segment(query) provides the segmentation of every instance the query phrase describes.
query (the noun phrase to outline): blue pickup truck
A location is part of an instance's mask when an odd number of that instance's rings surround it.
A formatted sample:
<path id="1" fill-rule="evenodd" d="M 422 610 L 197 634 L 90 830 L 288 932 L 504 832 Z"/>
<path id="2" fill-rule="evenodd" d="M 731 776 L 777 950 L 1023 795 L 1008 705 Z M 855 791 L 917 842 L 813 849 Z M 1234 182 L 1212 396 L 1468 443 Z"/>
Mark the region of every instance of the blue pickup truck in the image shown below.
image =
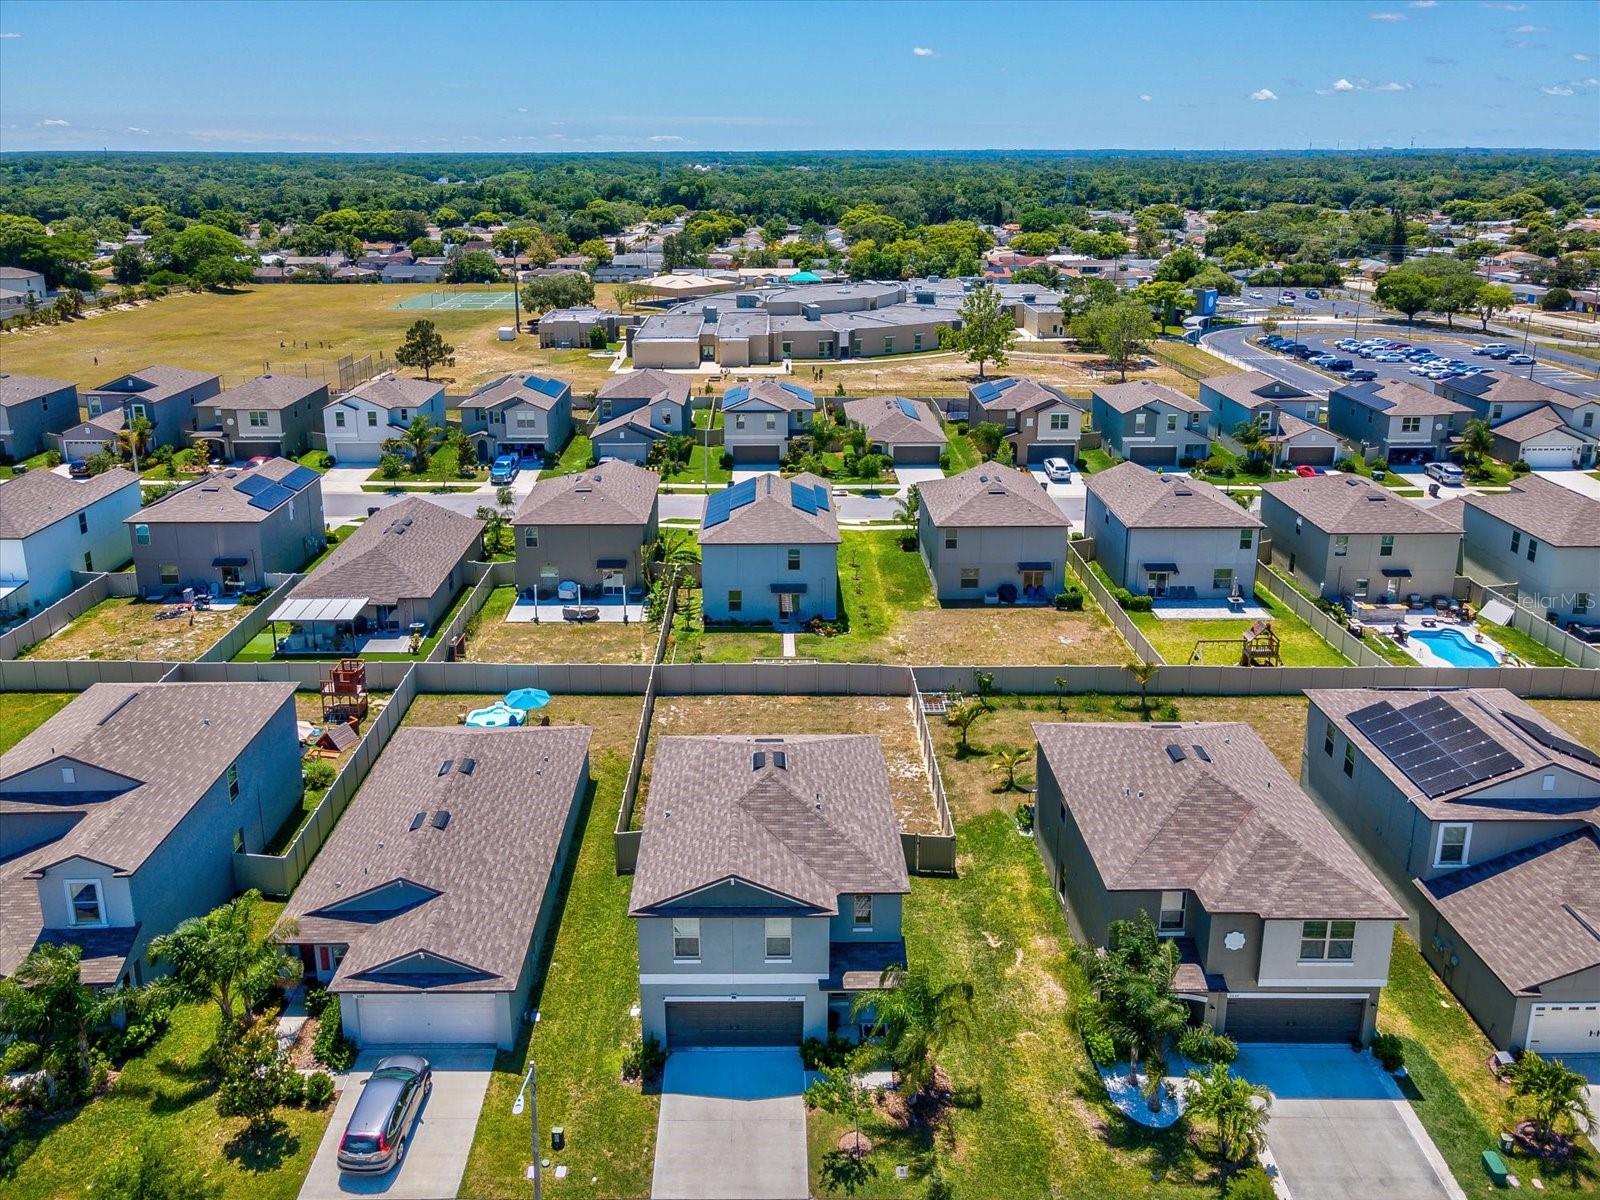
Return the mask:
<path id="1" fill-rule="evenodd" d="M 494 459 L 490 471 L 490 483 L 495 486 L 508 485 L 513 482 L 520 470 L 520 461 L 518 456 L 514 454 L 504 454 Z"/>

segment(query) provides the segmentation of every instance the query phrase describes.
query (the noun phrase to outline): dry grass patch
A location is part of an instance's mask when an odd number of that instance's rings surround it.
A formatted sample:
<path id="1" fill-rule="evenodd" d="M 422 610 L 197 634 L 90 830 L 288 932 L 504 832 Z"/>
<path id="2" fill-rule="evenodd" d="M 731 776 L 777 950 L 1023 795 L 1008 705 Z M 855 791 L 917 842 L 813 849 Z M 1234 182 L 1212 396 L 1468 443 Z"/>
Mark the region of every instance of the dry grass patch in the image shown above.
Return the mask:
<path id="1" fill-rule="evenodd" d="M 130 598 L 112 597 L 91 608 L 58 633 L 26 649 L 19 657 L 52 660 L 130 659 L 150 661 L 193 661 L 252 611 L 241 604 L 222 610 L 201 610 L 159 621 L 156 615 L 169 606 Z"/>
<path id="2" fill-rule="evenodd" d="M 647 622 L 604 622 L 582 623 L 561 621 L 511 622 L 505 620 L 517 596 L 515 587 L 495 588 L 475 620 L 469 634 L 469 658 L 482 662 L 550 663 L 567 662 L 625 664 L 648 664 L 652 658 L 659 628 Z"/>
<path id="3" fill-rule="evenodd" d="M 1046 607 L 947 607 L 899 614 L 896 626 L 877 647 L 863 652 L 862 661 L 938 664 L 973 661 L 985 665 L 1086 665 L 1132 661 L 1132 652 L 1091 599 L 1087 598 L 1082 612 L 1065 612 Z"/>
<path id="4" fill-rule="evenodd" d="M 560 694 L 553 696 L 551 703 L 536 715 L 548 717 L 551 725 L 589 725 L 593 730 L 590 751 L 592 757 L 602 753 L 618 753 L 630 757 L 642 705 L 642 696 Z M 408 709 L 401 724 L 411 726 L 446 726 L 460 724 L 468 711 L 492 704 L 503 698 L 502 694 L 477 694 L 449 693 L 417 695 Z"/>
<path id="5" fill-rule="evenodd" d="M 876 735 L 881 739 L 895 811 L 903 831 L 923 833 L 939 832 L 929 781 L 923 765 L 908 697 L 770 696 L 720 696 L 662 697 L 655 706 L 640 789 L 633 820 L 639 826 L 648 798 L 648 785 L 658 739 L 663 736 L 729 734 L 812 734 L 851 733 Z"/>
<path id="6" fill-rule="evenodd" d="M 1592 749 L 1600 750 L 1600 701 L 1590 701 L 1559 699 L 1534 699 L 1529 702 L 1539 713 L 1572 733 L 1578 741 Z"/>

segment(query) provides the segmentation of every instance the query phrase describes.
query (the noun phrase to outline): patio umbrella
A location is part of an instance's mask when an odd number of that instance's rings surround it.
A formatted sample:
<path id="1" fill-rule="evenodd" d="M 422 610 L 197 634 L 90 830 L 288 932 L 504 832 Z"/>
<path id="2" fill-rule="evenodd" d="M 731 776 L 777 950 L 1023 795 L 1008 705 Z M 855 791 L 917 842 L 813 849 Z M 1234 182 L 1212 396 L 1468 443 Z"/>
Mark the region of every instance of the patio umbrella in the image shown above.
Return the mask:
<path id="1" fill-rule="evenodd" d="M 512 707 L 527 711 L 543 708 L 551 702 L 551 695 L 543 689 L 529 688 L 519 688 L 508 693 L 505 697 L 505 703 Z"/>

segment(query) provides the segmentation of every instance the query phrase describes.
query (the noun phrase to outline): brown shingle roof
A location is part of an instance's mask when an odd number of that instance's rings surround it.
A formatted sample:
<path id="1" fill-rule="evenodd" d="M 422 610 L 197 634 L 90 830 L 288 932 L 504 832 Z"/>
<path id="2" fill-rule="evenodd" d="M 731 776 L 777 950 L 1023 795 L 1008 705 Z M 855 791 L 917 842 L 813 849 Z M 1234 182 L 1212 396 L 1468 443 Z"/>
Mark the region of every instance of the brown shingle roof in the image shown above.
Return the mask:
<path id="1" fill-rule="evenodd" d="M 0 483 L 0 538 L 17 539 L 28 537 L 106 497 L 130 485 L 137 485 L 138 476 L 122 468 L 112 468 L 86 480 L 72 480 L 48 470 L 32 471 Z"/>
<path id="2" fill-rule="evenodd" d="M 1600 964 L 1600 841 L 1593 826 L 1551 839 L 1495 860 L 1459 870 L 1429 881 L 1414 881 L 1420 893 L 1464 939 L 1503 984 L 1514 994 L 1538 994 L 1540 986 Z"/>
<path id="3" fill-rule="evenodd" d="M 75 387 L 73 383 L 49 378 L 4 372 L 0 372 L 0 407 L 10 407 L 27 403 L 42 396 L 50 395 L 62 390 Z"/>
<path id="4" fill-rule="evenodd" d="M 1031 473 L 988 461 L 942 480 L 933 480 L 921 485 L 919 491 L 931 522 L 937 527 L 1069 527 L 1069 520 Z"/>
<path id="5" fill-rule="evenodd" d="M 1249 409 L 1256 409 L 1272 405 L 1283 399 L 1309 398 L 1308 392 L 1258 371 L 1242 371 L 1209 377 L 1199 381 L 1202 386 L 1218 393 Z"/>
<path id="6" fill-rule="evenodd" d="M 1202 403 L 1168 386 L 1144 380 L 1097 386 L 1092 389 L 1094 395 L 1120 413 L 1131 413 L 1146 405 L 1159 402 L 1187 413 L 1206 413 L 1210 410 Z"/>
<path id="7" fill-rule="evenodd" d="M 373 604 L 394 605 L 406 598 L 431 598 L 457 564 L 481 545 L 483 522 L 420 498 L 408 497 L 386 508 L 352 532 L 319 567 L 293 589 L 287 599 L 365 598 Z"/>
<path id="8" fill-rule="evenodd" d="M 906 893 L 909 885 L 880 739 L 870 735 L 788 735 L 780 737 L 664 737 L 657 746 L 629 912 L 636 915 L 725 879 L 739 879 L 826 913 L 836 913 L 840 893 Z"/>
<path id="9" fill-rule="evenodd" d="M 1209 912 L 1251 912 L 1265 919 L 1399 919 L 1403 911 L 1310 798 L 1291 779 L 1252 728 L 1244 723 L 1149 724 L 1034 724 L 1040 754 L 1060 784 L 1062 796 L 1108 890 L 1191 890 Z M 1183 758 L 1175 762 L 1167 747 L 1181 747 Z"/>
<path id="10" fill-rule="evenodd" d="M 755 500 L 732 509 L 727 519 L 700 532 L 701 546 L 747 544 L 839 544 L 841 539 L 831 499 L 828 509 L 807 512 L 795 506 L 791 484 L 828 490 L 826 481 L 810 473 L 802 472 L 787 478 L 774 474 L 764 474 L 751 481 L 755 486 Z"/>
<path id="11" fill-rule="evenodd" d="M 886 396 L 849 400 L 843 406 L 845 418 L 864 427 L 870 441 L 892 446 L 902 445 L 911 446 L 942 445 L 947 444 L 947 437 L 931 405 L 921 401 L 910 401 L 899 397 Z"/>
<path id="12" fill-rule="evenodd" d="M 126 524 L 195 523 L 257 523 L 269 517 L 272 511 L 251 504 L 252 494 L 237 489 L 251 478 L 281 480 L 297 469 L 297 463 L 279 456 L 252 469 L 230 468 L 185 486 L 126 518 Z M 307 487 L 317 484 L 319 480 L 310 480 Z"/>
<path id="13" fill-rule="evenodd" d="M 1568 426 L 1565 418 L 1552 407 L 1545 405 L 1494 426 L 1493 433 L 1514 442 L 1520 443 L 1560 428 L 1578 441 L 1593 439 Z"/>
<path id="14" fill-rule="evenodd" d="M 1262 523 L 1218 489 L 1205 482 L 1184 477 L 1160 475 L 1138 464 L 1126 462 L 1088 477 L 1086 485 L 1088 491 L 1100 499 L 1120 523 L 1129 528 L 1262 528 Z"/>
<path id="15" fill-rule="evenodd" d="M 1428 510 L 1363 477 L 1351 474 L 1341 474 L 1296 479 L 1264 485 L 1263 491 L 1324 532 L 1336 534 L 1447 534 L 1454 532 Z"/>
<path id="16" fill-rule="evenodd" d="M 1333 393 L 1380 412 L 1389 417 L 1470 415 L 1471 410 L 1454 401 L 1427 391 L 1404 381 L 1392 380 L 1345 385 L 1334 389 Z"/>
<path id="17" fill-rule="evenodd" d="M 360 399 L 385 409 L 399 408 L 406 409 L 422 407 L 444 391 L 443 385 L 436 382 L 397 377 L 391 373 L 371 379 L 346 393 L 341 399 L 348 398 Z"/>
<path id="18" fill-rule="evenodd" d="M 1514 481 L 1507 493 L 1466 495 L 1465 504 L 1488 514 L 1549 545 L 1563 547 L 1600 547 L 1600 502 L 1537 475 L 1528 475 Z"/>
<path id="19" fill-rule="evenodd" d="M 255 377 L 234 388 L 227 389 L 205 402 L 207 406 L 228 410 L 282 410 L 325 390 L 327 384 L 301 377 L 268 374 Z"/>
<path id="20" fill-rule="evenodd" d="M 597 400 L 612 399 L 641 399 L 653 403 L 664 398 L 681 404 L 688 402 L 692 385 L 687 377 L 653 369 L 645 369 L 611 376 L 596 393 Z"/>
<path id="21" fill-rule="evenodd" d="M 645 525 L 656 508 L 659 476 L 653 471 L 624 462 L 609 462 L 580 473 L 537 480 L 513 519 L 515 525 Z"/>
<path id="22" fill-rule="evenodd" d="M 336 992 L 408 990 L 407 977 L 373 970 L 418 952 L 462 965 L 460 975 L 431 976 L 429 990 L 507 992 L 517 987 L 572 806 L 586 772 L 591 731 L 587 726 L 486 730 L 459 727 L 401 728 L 394 735 L 286 907 L 285 914 L 298 920 L 298 932 L 285 940 L 348 945 L 331 987 Z M 400 911 L 342 913 L 332 906 L 403 880 Z M 435 828 L 434 813 L 450 813 L 444 829 Z M 411 828 L 418 813 L 426 814 L 418 828 Z"/>

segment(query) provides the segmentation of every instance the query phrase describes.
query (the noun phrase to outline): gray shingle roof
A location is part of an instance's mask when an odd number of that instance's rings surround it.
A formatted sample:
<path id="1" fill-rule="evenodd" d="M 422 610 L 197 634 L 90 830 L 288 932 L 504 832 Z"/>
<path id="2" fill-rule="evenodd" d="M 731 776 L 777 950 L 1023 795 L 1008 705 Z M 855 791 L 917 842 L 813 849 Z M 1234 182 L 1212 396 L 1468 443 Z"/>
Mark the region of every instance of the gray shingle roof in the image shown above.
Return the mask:
<path id="1" fill-rule="evenodd" d="M 529 372 L 521 372 L 506 375 L 483 386 L 458 402 L 457 407 L 464 409 L 487 409 L 509 404 L 524 404 L 547 411 L 554 408 L 562 399 L 570 398 L 571 386 L 565 381 Z"/>
<path id="2" fill-rule="evenodd" d="M 226 410 L 281 410 L 326 390 L 326 383 L 301 377 L 269 374 L 255 377 L 234 388 L 227 389 L 205 402 L 208 406 Z"/>
<path id="3" fill-rule="evenodd" d="M 131 392 L 118 389 L 108 394 L 130 400 L 141 400 L 147 403 L 154 402 L 183 391 L 220 378 L 213 373 L 157 364 L 129 373 L 91 390 L 103 392 L 114 384 L 130 379 L 143 381 L 151 385 L 143 391 Z"/>
<path id="4" fill-rule="evenodd" d="M 348 945 L 331 987 L 337 992 L 410 990 L 403 970 L 397 975 L 372 970 L 419 952 L 462 964 L 460 975 L 430 976 L 429 991 L 511 992 L 517 987 L 540 911 L 552 879 L 564 828 L 585 774 L 591 731 L 587 726 L 488 730 L 404 727 L 395 733 L 286 907 L 285 915 L 298 919 L 299 932 L 286 940 Z M 411 885 L 408 905 L 389 915 L 342 913 L 329 907 L 398 880 Z M 450 814 L 444 829 L 435 828 L 432 817 L 441 810 Z M 411 827 L 418 813 L 427 814 L 418 828 Z M 468 758 L 473 764 L 470 775 L 461 769 Z"/>
<path id="5" fill-rule="evenodd" d="M 701 546 L 745 544 L 839 544 L 841 540 L 836 514 L 831 503 L 828 509 L 809 513 L 795 506 L 790 483 L 827 490 L 828 482 L 813 474 L 802 472 L 790 477 L 766 474 L 754 478 L 756 499 L 733 509 L 727 519 L 700 533 Z"/>
<path id="6" fill-rule="evenodd" d="M 1527 475 L 1513 482 L 1508 492 L 1496 494 L 1474 494 L 1463 497 L 1466 505 L 1491 515 L 1549 545 L 1563 547 L 1600 547 L 1600 502 L 1537 475 Z"/>
<path id="7" fill-rule="evenodd" d="M 455 566 L 481 546 L 482 522 L 420 498 L 409 497 L 387 507 L 360 526 L 337 546 L 326 560 L 294 588 L 287 599 L 321 599 L 365 597 L 373 604 L 394 605 L 406 598 L 419 599 L 433 596 Z"/>
<path id="8" fill-rule="evenodd" d="M 75 387 L 71 382 L 41 377 L 4 372 L 0 372 L 0 407 L 11 407 L 28 403 L 42 396 L 50 395 L 62 390 Z"/>
<path id="9" fill-rule="evenodd" d="M 635 525 L 644 526 L 656 509 L 659 478 L 656 472 L 624 462 L 609 462 L 576 474 L 539 479 L 525 498 L 514 519 L 515 525 Z"/>
<path id="10" fill-rule="evenodd" d="M 736 385 L 724 399 L 724 408 L 730 410 L 746 407 L 759 408 L 767 406 L 784 411 L 812 412 L 818 407 L 809 389 L 796 385 L 785 385 L 774 379 L 763 379 L 752 385 Z"/>
<path id="11" fill-rule="evenodd" d="M 1558 429 L 1563 430 L 1576 440 L 1595 440 L 1590 436 L 1569 427 L 1565 418 L 1554 408 L 1544 405 L 1493 427 L 1494 435 L 1519 443 Z"/>
<path id="12" fill-rule="evenodd" d="M 777 736 L 664 737 L 658 743 L 629 911 L 636 915 L 725 879 L 739 879 L 826 913 L 836 913 L 840 893 L 907 893 L 909 885 L 880 739 L 871 735 L 787 735 Z"/>
<path id="13" fill-rule="evenodd" d="M 370 380 L 347 392 L 343 398 L 360 399 L 385 409 L 401 408 L 406 409 L 423 407 L 436 396 L 443 395 L 443 385 L 436 382 L 397 377 L 391 373 Z"/>
<path id="14" fill-rule="evenodd" d="M 1060 388 L 1026 377 L 1011 377 L 968 386 L 969 400 L 979 403 L 985 412 L 992 413 L 1028 411 L 1039 407 L 1057 404 L 1065 404 L 1083 411 L 1086 407 L 1085 402 L 1068 396 Z M 1000 389 L 985 403 L 977 394 L 979 390 L 986 387 Z"/>
<path id="15" fill-rule="evenodd" d="M 1129 528 L 1262 528 L 1262 523 L 1218 489 L 1203 481 L 1168 475 L 1160 475 L 1138 464 L 1125 462 L 1087 478 L 1086 489 L 1100 499 L 1120 523 Z"/>
<path id="16" fill-rule="evenodd" d="M 1466 394 L 1493 403 L 1537 401 L 1570 409 L 1587 402 L 1585 398 L 1524 377 L 1491 371 L 1465 378 L 1445 381 L 1439 385 L 1446 393 Z"/>
<path id="17" fill-rule="evenodd" d="M 252 494 L 237 489 L 252 478 L 281 480 L 297 469 L 297 463 L 279 456 L 252 469 L 230 468 L 185 486 L 126 518 L 126 524 L 194 523 L 258 523 L 268 518 L 272 511 L 251 504 Z M 314 486 L 319 482 L 313 479 L 307 486 Z"/>
<path id="18" fill-rule="evenodd" d="M 1140 380 L 1116 384 L 1095 386 L 1092 391 L 1095 396 L 1120 413 L 1131 413 L 1146 405 L 1159 402 L 1186 413 L 1206 413 L 1210 410 L 1202 403 L 1168 386 L 1146 380 Z"/>
<path id="19" fill-rule="evenodd" d="M 0 483 L 0 538 L 17 539 L 28 537 L 106 497 L 130 485 L 137 485 L 138 476 L 118 466 L 86 480 L 74 480 L 47 470 L 32 471 Z"/>
<path id="20" fill-rule="evenodd" d="M 1063 799 L 1108 890 L 1191 890 L 1209 912 L 1251 912 L 1265 919 L 1398 919 L 1405 914 L 1312 800 L 1296 785 L 1249 724 L 1192 722 L 1179 724 L 1057 723 L 1033 725 L 1040 753 L 1060 784 Z M 1184 758 L 1174 762 L 1166 747 L 1181 746 Z M 1195 752 L 1203 746 L 1210 762 Z"/>
<path id="21" fill-rule="evenodd" d="M 1600 964 L 1600 850 L 1600 836 L 1592 826 L 1429 881 L 1414 881 L 1420 893 L 1466 941 L 1472 950 L 1513 994 L 1537 994 L 1542 985 Z"/>
<path id="22" fill-rule="evenodd" d="M 1427 391 L 1407 382 L 1395 380 L 1381 380 L 1356 384 L 1348 384 L 1335 388 L 1333 393 L 1392 417 L 1470 415 L 1471 410 L 1450 399 Z"/>
<path id="23" fill-rule="evenodd" d="M 910 401 L 900 397 L 886 396 L 848 400 L 843 406 L 846 419 L 863 426 L 870 441 L 892 446 L 922 446 L 947 444 L 947 437 L 931 405 L 924 401 Z M 908 407 L 913 415 L 907 415 Z"/>
<path id="24" fill-rule="evenodd" d="M 1256 409 L 1271 405 L 1282 399 L 1307 398 L 1309 394 L 1303 390 L 1258 371 L 1242 371 L 1213 376 L 1200 380 L 1201 385 L 1224 396 L 1249 409 Z"/>
<path id="25" fill-rule="evenodd" d="M 652 403 L 663 398 L 680 403 L 688 402 L 692 385 L 689 378 L 654 369 L 644 369 L 611 376 L 596 393 L 597 399 L 643 399 Z"/>
<path id="26" fill-rule="evenodd" d="M 1339 474 L 1297 479 L 1264 485 L 1263 491 L 1324 532 L 1338 534 L 1445 534 L 1454 532 L 1430 511 L 1363 477 L 1351 474 Z"/>
<path id="27" fill-rule="evenodd" d="M 946 479 L 929 481 L 919 487 L 923 504 L 932 523 L 938 527 L 1069 527 L 1069 520 L 1031 473 L 992 462 L 985 462 Z"/>

